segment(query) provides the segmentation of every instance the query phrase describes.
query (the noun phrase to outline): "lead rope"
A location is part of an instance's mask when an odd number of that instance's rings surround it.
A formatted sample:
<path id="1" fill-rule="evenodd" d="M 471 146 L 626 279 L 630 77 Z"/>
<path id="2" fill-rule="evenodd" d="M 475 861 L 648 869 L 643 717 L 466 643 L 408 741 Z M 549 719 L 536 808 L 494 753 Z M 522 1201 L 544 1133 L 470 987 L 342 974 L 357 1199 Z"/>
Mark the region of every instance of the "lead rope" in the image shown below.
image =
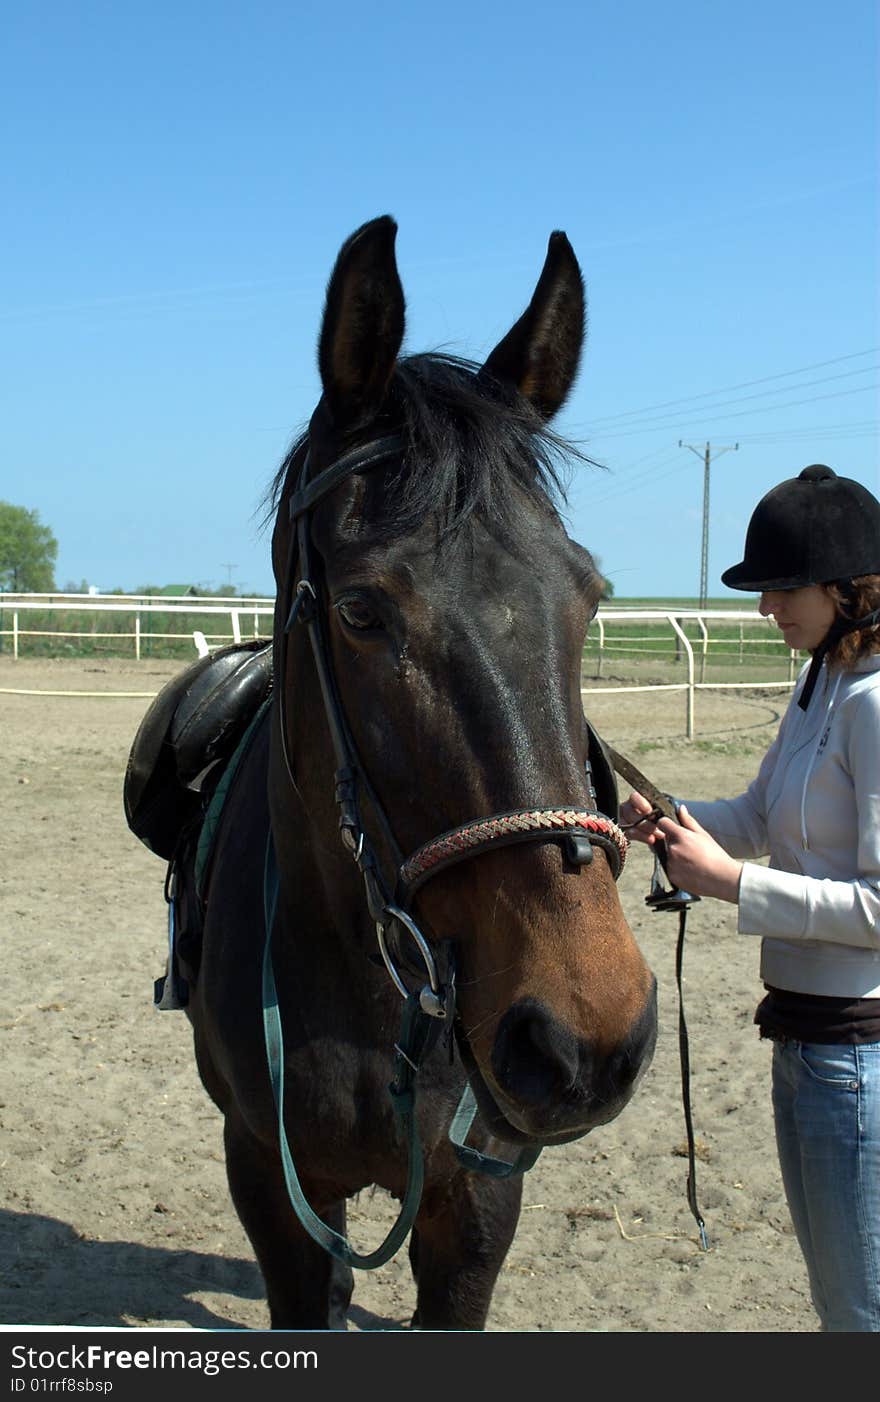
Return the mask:
<path id="1" fill-rule="evenodd" d="M 690 1098 L 690 1078 L 689 1043 L 684 1008 L 682 981 L 683 951 L 688 907 L 680 909 L 675 965 L 679 1004 L 679 1046 L 683 1105 L 687 1136 L 689 1168 L 686 1187 L 688 1203 L 698 1227 L 701 1249 L 706 1252 L 710 1248 L 703 1218 L 699 1208 L 696 1191 L 696 1166 L 695 1143 Z"/>
<path id="2" fill-rule="evenodd" d="M 673 886 L 670 890 L 664 889 L 658 870 L 666 866 L 656 847 L 654 853 L 654 872 L 651 889 L 644 902 L 655 911 L 678 911 L 679 917 L 675 964 L 675 971 L 679 1008 L 679 1052 L 683 1107 L 687 1138 L 688 1160 L 688 1174 L 686 1182 L 687 1201 L 698 1228 L 701 1249 L 708 1252 L 709 1246 L 704 1220 L 699 1207 L 696 1189 L 696 1147 L 691 1106 L 689 1041 L 684 1008 L 683 979 L 683 956 L 688 910 L 698 897 Z M 655 821 L 664 814 L 660 808 L 656 807 L 635 822 L 621 826 L 624 832 L 647 821 Z"/>

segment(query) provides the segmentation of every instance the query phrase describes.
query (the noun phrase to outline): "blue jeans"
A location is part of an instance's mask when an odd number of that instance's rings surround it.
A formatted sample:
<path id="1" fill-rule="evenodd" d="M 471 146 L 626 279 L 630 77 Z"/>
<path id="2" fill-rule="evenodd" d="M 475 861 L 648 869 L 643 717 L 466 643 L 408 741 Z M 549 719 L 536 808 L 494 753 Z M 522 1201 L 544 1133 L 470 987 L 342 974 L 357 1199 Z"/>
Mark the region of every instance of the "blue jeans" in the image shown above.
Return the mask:
<path id="1" fill-rule="evenodd" d="M 824 1045 L 793 1041 L 773 1043 L 772 1094 L 778 1152 L 784 1186 L 796 1235 L 808 1269 L 812 1300 L 824 1332 L 880 1332 L 880 1043 L 853 1045 Z"/>

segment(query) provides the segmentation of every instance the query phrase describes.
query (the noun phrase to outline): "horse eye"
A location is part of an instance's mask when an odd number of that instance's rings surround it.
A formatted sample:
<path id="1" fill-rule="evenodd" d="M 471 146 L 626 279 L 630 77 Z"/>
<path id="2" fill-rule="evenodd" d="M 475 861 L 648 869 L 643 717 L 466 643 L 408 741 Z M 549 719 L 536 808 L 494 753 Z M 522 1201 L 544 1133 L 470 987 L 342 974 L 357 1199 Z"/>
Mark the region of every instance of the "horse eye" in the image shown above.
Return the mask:
<path id="1" fill-rule="evenodd" d="M 349 627 L 358 631 L 367 631 L 381 628 L 382 624 L 378 615 L 371 605 L 363 599 L 353 597 L 340 600 L 335 606 L 344 623 Z"/>

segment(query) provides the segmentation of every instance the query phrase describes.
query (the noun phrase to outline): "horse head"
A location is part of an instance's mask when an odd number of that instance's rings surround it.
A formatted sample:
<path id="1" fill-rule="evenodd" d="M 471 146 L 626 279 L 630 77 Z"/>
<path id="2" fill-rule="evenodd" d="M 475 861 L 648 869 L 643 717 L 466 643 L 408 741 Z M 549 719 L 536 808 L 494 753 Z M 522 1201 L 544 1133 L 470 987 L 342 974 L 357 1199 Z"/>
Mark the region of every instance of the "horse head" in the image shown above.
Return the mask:
<path id="1" fill-rule="evenodd" d="M 282 646 L 300 564 L 296 522 L 304 520 L 330 674 L 339 717 L 356 755 L 365 829 L 386 873 L 438 837 L 502 815 L 589 813 L 596 807 L 589 779 L 590 735 L 581 704 L 580 669 L 586 631 L 603 586 L 590 554 L 566 534 L 557 506 L 559 458 L 567 446 L 549 426 L 575 381 L 585 333 L 585 298 L 580 268 L 564 233 L 551 234 L 543 271 L 527 308 L 481 366 L 442 354 L 401 356 L 406 308 L 395 256 L 396 224 L 387 216 L 364 225 L 343 245 L 329 281 L 318 352 L 323 396 L 279 475 L 273 559 L 277 582 L 276 683 L 289 703 L 276 724 L 274 743 L 288 751 L 290 772 L 272 787 L 273 823 L 280 849 L 289 849 L 293 808 L 306 817 L 328 919 L 338 928 L 357 928 L 361 954 L 375 939 L 356 871 L 335 834 L 333 759 L 326 714 L 307 644 L 295 628 Z M 609 816 L 594 828 L 613 837 L 577 849 L 550 825 L 527 841 L 489 840 L 452 866 L 443 862 L 413 891 L 410 908 L 431 947 L 455 950 L 457 1043 L 484 1122 L 502 1140 L 533 1144 L 565 1143 L 619 1114 L 651 1059 L 656 1036 L 656 985 L 623 914 L 615 882 L 625 843 Z M 327 478 L 305 517 L 289 504 L 340 460 L 355 467 Z M 401 933 L 396 958 L 411 964 Z"/>

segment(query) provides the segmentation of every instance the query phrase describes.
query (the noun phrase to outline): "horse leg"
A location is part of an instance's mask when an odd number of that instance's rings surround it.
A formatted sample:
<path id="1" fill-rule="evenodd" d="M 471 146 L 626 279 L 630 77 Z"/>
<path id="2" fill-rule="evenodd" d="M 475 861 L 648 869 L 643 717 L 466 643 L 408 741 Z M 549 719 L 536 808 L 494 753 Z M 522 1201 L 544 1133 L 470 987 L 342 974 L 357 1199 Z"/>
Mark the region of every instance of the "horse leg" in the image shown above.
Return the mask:
<path id="1" fill-rule="evenodd" d="M 519 1175 L 503 1179 L 480 1178 L 463 1174 L 452 1194 L 445 1197 L 440 1210 L 433 1213 L 423 1207 L 416 1219 L 410 1242 L 410 1262 L 417 1287 L 417 1307 L 410 1325 L 417 1329 L 483 1330 L 498 1274 L 514 1236 L 519 1217 L 523 1182 Z"/>
<path id="2" fill-rule="evenodd" d="M 224 1130 L 227 1176 L 235 1208 L 253 1247 L 264 1280 L 271 1329 L 344 1329 L 354 1281 L 352 1269 L 329 1254 L 304 1231 L 290 1202 L 279 1156 L 270 1152 L 240 1123 L 227 1116 Z M 343 1236 L 345 1232 L 345 1202 L 323 1212 L 324 1221 Z"/>

